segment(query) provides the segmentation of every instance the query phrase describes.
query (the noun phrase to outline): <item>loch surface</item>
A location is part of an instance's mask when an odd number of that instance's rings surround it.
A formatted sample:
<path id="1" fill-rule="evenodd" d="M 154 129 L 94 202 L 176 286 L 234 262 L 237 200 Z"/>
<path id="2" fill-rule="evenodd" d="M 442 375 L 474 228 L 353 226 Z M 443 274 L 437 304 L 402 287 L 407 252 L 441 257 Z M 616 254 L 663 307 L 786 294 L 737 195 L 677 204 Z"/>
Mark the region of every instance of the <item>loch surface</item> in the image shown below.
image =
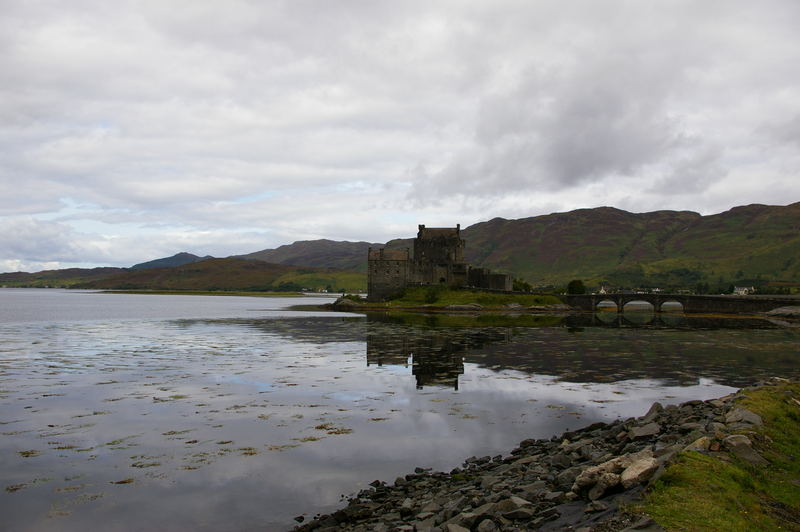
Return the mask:
<path id="1" fill-rule="evenodd" d="M 291 310 L 298 299 L 116 294 L 55 290 L 2 289 L 0 295 L 0 513 L 4 530 L 287 530 L 295 523 L 293 517 L 330 511 L 339 505 L 341 496 L 354 493 L 376 478 L 389 482 L 417 467 L 451 470 L 469 456 L 507 454 L 521 439 L 551 436 L 599 421 L 642 415 L 655 400 L 667 404 L 719 396 L 768 376 L 800 376 L 800 329 L 757 319 L 698 319 L 674 313 L 652 322 L 652 315 L 498 316 L 361 315 Z M 307 297 L 303 304 L 320 304 L 330 299 Z"/>

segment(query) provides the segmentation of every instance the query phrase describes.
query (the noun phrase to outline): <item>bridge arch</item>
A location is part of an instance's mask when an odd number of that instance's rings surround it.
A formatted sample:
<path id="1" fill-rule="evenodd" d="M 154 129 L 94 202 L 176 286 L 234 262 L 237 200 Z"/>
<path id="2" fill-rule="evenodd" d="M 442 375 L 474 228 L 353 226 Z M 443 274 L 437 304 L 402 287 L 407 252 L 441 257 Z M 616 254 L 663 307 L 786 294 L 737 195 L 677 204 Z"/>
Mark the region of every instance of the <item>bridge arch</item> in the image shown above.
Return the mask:
<path id="1" fill-rule="evenodd" d="M 633 297 L 625 298 L 622 307 L 622 312 L 629 311 L 654 313 L 658 310 L 653 301 L 649 300 L 649 298 L 639 297 Z"/>
<path id="2" fill-rule="evenodd" d="M 669 298 L 661 299 L 658 303 L 658 312 L 676 312 L 685 313 L 685 307 L 684 302 L 676 298 L 671 298 L 667 297 Z"/>
<path id="3" fill-rule="evenodd" d="M 621 312 L 620 305 L 617 298 L 609 297 L 601 297 L 596 300 L 594 306 L 594 311 L 601 312 Z"/>

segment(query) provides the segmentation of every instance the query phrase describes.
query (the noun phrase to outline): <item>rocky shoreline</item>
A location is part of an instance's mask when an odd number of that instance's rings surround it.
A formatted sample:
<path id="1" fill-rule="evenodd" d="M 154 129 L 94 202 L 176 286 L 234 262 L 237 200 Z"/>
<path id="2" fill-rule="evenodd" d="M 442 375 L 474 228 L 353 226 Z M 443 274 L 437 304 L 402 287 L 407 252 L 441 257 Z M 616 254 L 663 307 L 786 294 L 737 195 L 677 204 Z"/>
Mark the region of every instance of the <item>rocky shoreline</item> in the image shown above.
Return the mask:
<path id="1" fill-rule="evenodd" d="M 726 460 L 731 454 L 754 465 L 768 464 L 753 446 L 758 434 L 747 430 L 763 424 L 761 418 L 753 412 L 737 406 L 737 402 L 750 388 L 724 397 L 705 401 L 696 400 L 664 407 L 656 402 L 643 417 L 596 424 L 549 439 L 525 440 L 507 456 L 469 457 L 462 466 L 447 473 L 420 469 L 396 480 L 391 485 L 377 481 L 350 499 L 347 506 L 329 515 L 321 515 L 295 528 L 296 532 L 361 531 L 454 532 L 474 531 L 571 530 L 586 532 L 602 532 L 624 530 L 663 530 L 652 521 L 624 512 L 625 505 L 640 498 L 649 485 L 657 480 L 682 450 L 694 450 Z M 772 383 L 785 381 L 775 378 Z"/>

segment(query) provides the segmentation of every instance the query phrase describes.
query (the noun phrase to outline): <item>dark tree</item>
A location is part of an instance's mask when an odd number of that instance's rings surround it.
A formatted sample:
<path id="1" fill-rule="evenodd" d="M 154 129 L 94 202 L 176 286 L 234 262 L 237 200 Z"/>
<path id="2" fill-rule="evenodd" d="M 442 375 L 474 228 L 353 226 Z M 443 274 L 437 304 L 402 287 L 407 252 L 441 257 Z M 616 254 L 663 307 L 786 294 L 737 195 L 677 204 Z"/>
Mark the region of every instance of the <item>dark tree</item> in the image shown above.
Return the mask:
<path id="1" fill-rule="evenodd" d="M 577 295 L 586 293 L 586 288 L 582 280 L 573 280 L 568 283 L 567 288 L 567 294 L 573 294 Z"/>
<path id="2" fill-rule="evenodd" d="M 532 285 L 526 281 L 520 278 L 515 278 L 513 281 L 513 291 L 518 292 L 531 292 L 533 289 Z"/>

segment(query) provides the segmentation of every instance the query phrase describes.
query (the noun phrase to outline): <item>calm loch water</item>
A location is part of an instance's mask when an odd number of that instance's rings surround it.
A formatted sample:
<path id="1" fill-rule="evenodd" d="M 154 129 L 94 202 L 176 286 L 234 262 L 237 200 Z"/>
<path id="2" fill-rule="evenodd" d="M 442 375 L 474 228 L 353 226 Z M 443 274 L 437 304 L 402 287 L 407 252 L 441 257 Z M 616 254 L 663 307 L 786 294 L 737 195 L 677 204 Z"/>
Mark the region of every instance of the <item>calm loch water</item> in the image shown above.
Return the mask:
<path id="1" fill-rule="evenodd" d="M 290 310 L 296 299 L 183 296 L 145 296 L 64 291 L 0 289 L 0 528 L 6 530 L 287 530 L 295 517 L 335 509 L 341 496 L 364 488 L 373 478 L 390 481 L 418 466 L 449 470 L 471 455 L 505 454 L 524 438 L 550 436 L 597 421 L 643 414 L 652 402 L 672 403 L 718 396 L 770 375 L 800 376 L 800 330 L 761 320 L 700 320 L 672 314 L 655 323 L 650 315 L 512 316 L 364 316 Z M 306 298 L 303 303 L 321 303 L 329 300 Z"/>

